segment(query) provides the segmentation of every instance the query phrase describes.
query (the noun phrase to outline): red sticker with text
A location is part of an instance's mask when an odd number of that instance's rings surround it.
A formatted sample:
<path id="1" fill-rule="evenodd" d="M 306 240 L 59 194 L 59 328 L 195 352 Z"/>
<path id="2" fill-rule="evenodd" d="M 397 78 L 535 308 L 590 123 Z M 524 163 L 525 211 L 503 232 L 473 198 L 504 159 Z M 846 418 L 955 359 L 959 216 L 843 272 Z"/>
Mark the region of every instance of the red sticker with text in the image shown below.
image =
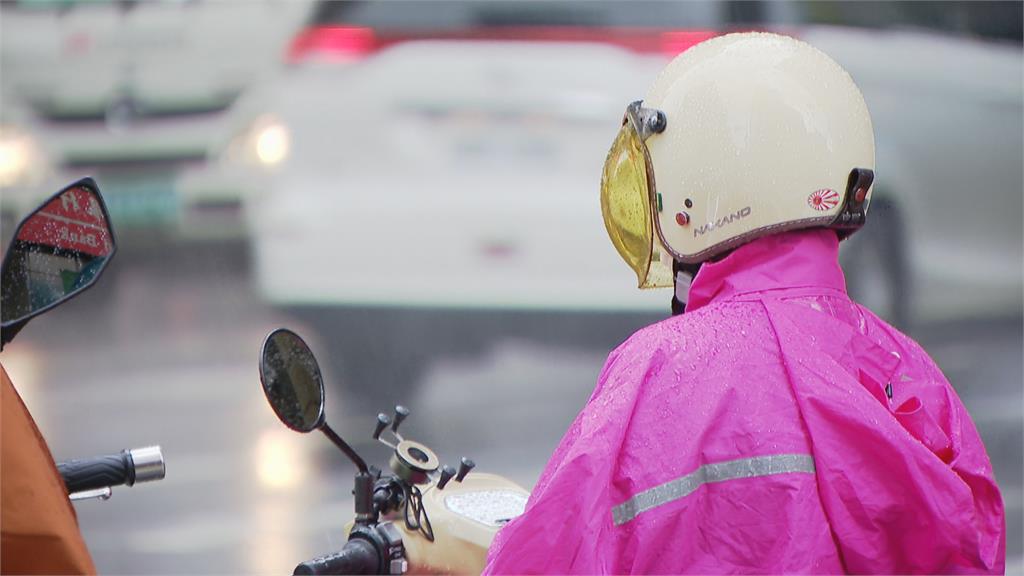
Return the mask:
<path id="1" fill-rule="evenodd" d="M 112 249 L 111 239 L 100 206 L 92 196 L 82 189 L 71 188 L 52 200 L 24 223 L 17 236 L 17 240 L 47 246 L 53 248 L 80 252 L 94 256 L 108 256 Z"/>
<path id="2" fill-rule="evenodd" d="M 817 211 L 827 211 L 836 207 L 839 202 L 839 196 L 836 191 L 829 189 L 823 189 L 813 192 L 808 198 L 808 204 Z"/>

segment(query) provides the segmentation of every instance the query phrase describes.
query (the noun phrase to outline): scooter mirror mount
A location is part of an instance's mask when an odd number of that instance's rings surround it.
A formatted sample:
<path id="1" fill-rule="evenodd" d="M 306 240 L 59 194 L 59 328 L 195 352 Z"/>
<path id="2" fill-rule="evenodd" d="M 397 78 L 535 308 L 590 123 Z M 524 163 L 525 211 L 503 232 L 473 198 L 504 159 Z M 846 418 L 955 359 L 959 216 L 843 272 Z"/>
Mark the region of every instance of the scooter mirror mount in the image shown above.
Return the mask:
<path id="1" fill-rule="evenodd" d="M 324 412 L 325 394 L 323 379 L 315 357 L 306 342 L 294 332 L 284 328 L 279 328 L 269 333 L 262 344 L 259 371 L 264 394 L 278 418 L 288 427 L 302 433 L 320 430 L 355 464 L 359 471 L 355 478 L 355 510 L 357 523 L 370 524 L 376 521 L 373 505 L 373 478 L 364 460 L 337 434 L 327 425 Z"/>
<path id="2" fill-rule="evenodd" d="M 84 178 L 57 192 L 20 223 L 11 239 L 0 272 L 0 282 L 2 334 L 0 346 L 7 344 L 30 319 L 49 310 L 70 299 L 92 286 L 106 267 L 116 250 L 116 244 L 107 209 L 97 186 L 91 178 Z"/>
<path id="3" fill-rule="evenodd" d="M 265 396 L 277 416 L 288 427 L 303 434 L 319 429 L 356 465 L 361 474 L 370 474 L 365 461 L 338 435 L 327 425 L 325 417 L 325 389 L 320 369 L 313 353 L 303 339 L 291 330 L 279 328 L 267 335 L 261 348 L 260 378 Z"/>

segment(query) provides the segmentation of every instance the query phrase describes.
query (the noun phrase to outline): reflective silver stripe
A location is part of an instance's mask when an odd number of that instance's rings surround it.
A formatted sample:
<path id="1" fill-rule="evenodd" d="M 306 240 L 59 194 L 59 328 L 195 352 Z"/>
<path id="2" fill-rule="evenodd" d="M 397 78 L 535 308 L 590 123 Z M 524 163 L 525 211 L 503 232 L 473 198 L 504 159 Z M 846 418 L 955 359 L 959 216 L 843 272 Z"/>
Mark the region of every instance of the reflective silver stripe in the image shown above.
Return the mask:
<path id="1" fill-rule="evenodd" d="M 797 454 L 754 457 L 703 465 L 690 474 L 644 491 L 612 508 L 613 524 L 620 526 L 634 519 L 641 513 L 659 506 L 685 497 L 704 484 L 719 482 L 735 479 L 757 477 L 788 473 L 815 473 L 814 459 L 811 455 Z"/>

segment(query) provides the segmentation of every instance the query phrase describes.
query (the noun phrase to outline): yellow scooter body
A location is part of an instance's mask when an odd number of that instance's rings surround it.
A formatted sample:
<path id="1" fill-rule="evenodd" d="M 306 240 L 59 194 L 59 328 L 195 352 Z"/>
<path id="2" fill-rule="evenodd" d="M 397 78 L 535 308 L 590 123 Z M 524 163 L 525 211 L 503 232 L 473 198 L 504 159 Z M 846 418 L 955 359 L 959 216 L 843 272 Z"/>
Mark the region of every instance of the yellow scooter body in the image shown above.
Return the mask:
<path id="1" fill-rule="evenodd" d="M 421 532 L 407 529 L 402 512 L 394 513 L 381 521 L 391 521 L 401 534 L 408 562 L 408 574 L 480 574 L 484 568 L 488 549 L 498 531 L 508 521 L 522 513 L 529 495 L 521 486 L 501 476 L 473 471 L 460 482 L 452 480 L 442 490 L 432 483 L 421 489 L 423 506 L 433 528 L 434 542 L 429 541 Z M 346 528 L 346 533 L 353 527 L 351 522 Z"/>

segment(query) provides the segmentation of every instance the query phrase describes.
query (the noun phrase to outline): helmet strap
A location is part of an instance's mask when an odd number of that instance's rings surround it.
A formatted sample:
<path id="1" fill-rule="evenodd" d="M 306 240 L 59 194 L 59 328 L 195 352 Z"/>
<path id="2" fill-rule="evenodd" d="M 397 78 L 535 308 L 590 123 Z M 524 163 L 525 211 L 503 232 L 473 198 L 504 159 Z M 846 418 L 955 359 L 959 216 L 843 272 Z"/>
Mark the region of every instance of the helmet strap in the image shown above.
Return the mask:
<path id="1" fill-rule="evenodd" d="M 671 309 L 673 317 L 684 313 L 689 291 L 693 281 L 702 264 L 684 264 L 678 261 L 673 261 L 674 294 L 671 303 Z"/>

